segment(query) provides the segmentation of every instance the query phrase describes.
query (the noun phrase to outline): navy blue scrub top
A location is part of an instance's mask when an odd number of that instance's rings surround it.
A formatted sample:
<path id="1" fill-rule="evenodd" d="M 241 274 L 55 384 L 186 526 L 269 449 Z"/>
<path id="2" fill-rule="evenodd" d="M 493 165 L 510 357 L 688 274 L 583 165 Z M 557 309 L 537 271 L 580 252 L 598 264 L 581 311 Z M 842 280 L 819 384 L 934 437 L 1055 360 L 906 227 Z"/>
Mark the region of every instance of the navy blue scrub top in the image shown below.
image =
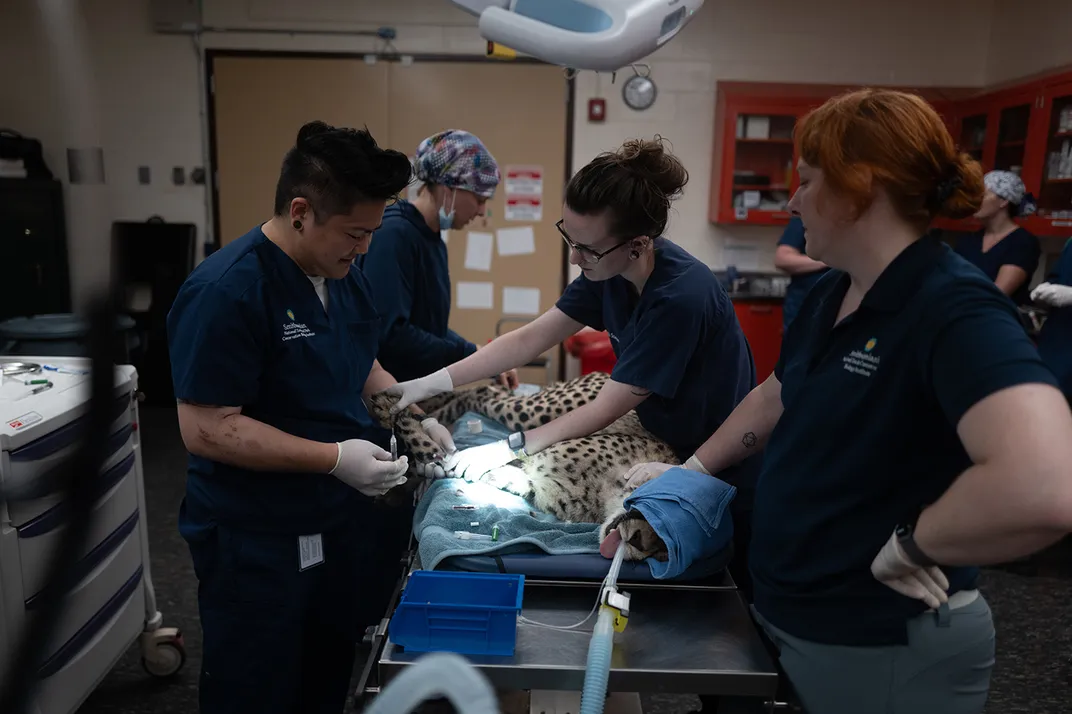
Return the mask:
<path id="1" fill-rule="evenodd" d="M 804 298 L 810 290 L 830 268 L 824 268 L 810 273 L 793 275 L 786 290 L 783 306 L 783 329 L 787 329 L 799 310 Z M 779 240 L 777 245 L 787 245 L 796 249 L 802 254 L 806 254 L 806 242 L 804 225 L 799 217 L 793 216 Z"/>
<path id="2" fill-rule="evenodd" d="M 687 459 L 703 444 L 755 385 L 756 376 L 752 354 L 738 322 L 729 296 L 709 268 L 678 246 L 662 237 L 654 241 L 655 264 L 639 298 L 633 285 L 621 275 L 595 283 L 582 274 L 567 287 L 556 306 L 569 317 L 596 330 L 607 330 L 617 361 L 611 375 L 613 380 L 653 392 L 635 409 L 644 428 L 673 448 L 680 459 Z"/>
<path id="3" fill-rule="evenodd" d="M 850 281 L 847 274 L 832 269 L 810 293 L 785 338 L 775 374 L 780 381 L 784 412 L 769 439 L 755 496 L 750 560 L 756 609 L 774 625 L 804 640 L 850 646 L 906 644 L 906 620 L 926 610 L 926 604 L 899 594 L 874 579 L 869 566 L 899 524 L 914 522 L 923 506 L 935 502 L 971 463 L 955 430 L 964 412 L 988 395 L 1012 385 L 1032 382 L 1055 383 L 1021 325 L 1016 308 L 993 283 L 941 242 L 925 237 L 902 252 L 879 277 L 855 312 L 833 325 Z M 974 587 L 976 568 L 944 567 L 953 592 Z"/>
<path id="4" fill-rule="evenodd" d="M 376 425 L 362 402 L 362 391 L 382 340 L 381 323 L 370 298 L 367 283 L 355 267 L 344 280 L 328 280 L 327 312 L 303 270 L 257 228 L 206 258 L 186 279 L 168 315 L 168 336 L 176 399 L 202 405 L 242 407 L 242 414 L 296 436 L 325 443 L 360 438 L 385 444 L 390 434 Z M 193 455 L 189 456 L 187 490 L 180 523 L 186 530 L 218 524 L 255 531 L 307 534 L 321 533 L 370 506 L 372 501 L 328 474 L 253 472 Z"/>
<path id="5" fill-rule="evenodd" d="M 378 356 L 381 366 L 400 381 L 423 377 L 462 359 L 476 351 L 476 346 L 448 328 L 451 303 L 451 290 L 447 250 L 439 232 L 431 229 L 417 209 L 410 202 L 400 201 L 386 209 L 381 227 L 376 231 L 367 254 L 358 258 L 357 264 L 368 280 L 377 309 L 384 318 L 388 336 Z"/>
<path id="6" fill-rule="evenodd" d="M 1072 403 L 1072 306 L 1060 308 L 1049 308 L 1048 316 L 1038 337 L 1038 348 L 1043 359 L 1055 374 L 1066 397 Z M 1072 239 L 1066 244 L 1058 262 L 1048 279 L 1050 283 L 1072 286 Z"/>
<path id="7" fill-rule="evenodd" d="M 968 261 L 980 269 L 991 281 L 995 280 L 1002 266 L 1011 265 L 1022 268 L 1029 278 L 1010 296 L 1016 305 L 1030 304 L 1030 288 L 1031 277 L 1037 269 L 1041 253 L 1041 247 L 1037 237 L 1021 226 L 992 246 L 989 251 L 983 252 L 983 239 L 984 231 L 980 231 L 959 237 L 955 245 L 955 251 Z"/>

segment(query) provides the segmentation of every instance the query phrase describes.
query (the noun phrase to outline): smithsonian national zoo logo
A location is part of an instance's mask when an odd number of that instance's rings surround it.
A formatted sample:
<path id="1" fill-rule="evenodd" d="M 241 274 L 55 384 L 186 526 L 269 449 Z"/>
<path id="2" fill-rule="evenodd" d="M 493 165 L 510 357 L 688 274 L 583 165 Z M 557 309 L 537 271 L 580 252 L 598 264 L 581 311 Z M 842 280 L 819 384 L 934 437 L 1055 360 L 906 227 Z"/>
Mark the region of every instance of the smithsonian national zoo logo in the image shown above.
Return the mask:
<path id="1" fill-rule="evenodd" d="M 877 345 L 877 338 L 871 337 L 865 344 L 862 350 L 854 350 L 847 355 L 843 357 L 843 368 L 847 371 L 864 376 L 868 377 L 872 376 L 879 366 L 880 361 L 880 357 L 873 353 Z"/>
<path id="2" fill-rule="evenodd" d="M 290 309 L 286 309 L 285 314 L 289 321 L 283 324 L 283 335 L 282 340 L 285 342 L 296 339 L 303 338 L 308 338 L 314 336 L 315 332 L 311 331 L 305 324 L 296 322 L 294 312 Z"/>

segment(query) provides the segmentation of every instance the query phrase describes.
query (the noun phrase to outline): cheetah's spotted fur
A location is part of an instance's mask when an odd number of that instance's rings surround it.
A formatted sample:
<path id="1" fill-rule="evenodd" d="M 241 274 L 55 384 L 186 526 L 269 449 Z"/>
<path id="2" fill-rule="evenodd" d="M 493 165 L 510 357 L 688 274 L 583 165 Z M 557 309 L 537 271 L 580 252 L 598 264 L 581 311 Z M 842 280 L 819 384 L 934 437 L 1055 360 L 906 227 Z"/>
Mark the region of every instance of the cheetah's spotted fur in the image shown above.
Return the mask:
<path id="1" fill-rule="evenodd" d="M 638 512 L 626 512 L 623 502 L 631 491 L 623 476 L 634 465 L 647 462 L 681 463 L 669 446 L 645 430 L 633 411 L 602 430 L 586 437 L 559 442 L 526 459 L 486 474 L 481 480 L 525 498 L 537 508 L 564 521 L 601 523 L 601 539 L 616 527 L 627 545 L 627 559 L 666 558 L 666 547 Z M 604 373 L 593 373 L 571 381 L 553 384 L 532 396 L 513 396 L 503 387 L 491 385 L 446 393 L 420 403 L 422 410 L 448 428 L 468 410 L 495 420 L 512 431 L 530 430 L 594 400 L 609 377 Z M 440 461 L 436 448 L 420 428 L 420 420 L 406 410 L 395 418 L 400 447 L 418 464 Z M 370 406 L 373 416 L 389 429 L 392 418 L 388 410 L 398 399 L 382 393 L 373 396 Z"/>

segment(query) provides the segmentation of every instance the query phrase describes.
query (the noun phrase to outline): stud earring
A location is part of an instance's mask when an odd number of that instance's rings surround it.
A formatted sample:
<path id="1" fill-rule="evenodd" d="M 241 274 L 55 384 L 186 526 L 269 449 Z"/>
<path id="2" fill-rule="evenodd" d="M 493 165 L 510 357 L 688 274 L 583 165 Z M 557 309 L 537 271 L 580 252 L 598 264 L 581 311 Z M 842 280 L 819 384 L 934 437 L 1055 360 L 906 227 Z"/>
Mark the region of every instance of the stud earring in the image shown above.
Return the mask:
<path id="1" fill-rule="evenodd" d="M 294 220 L 293 222 L 293 226 L 296 230 L 301 231 L 302 229 L 302 222 L 299 220 Z"/>

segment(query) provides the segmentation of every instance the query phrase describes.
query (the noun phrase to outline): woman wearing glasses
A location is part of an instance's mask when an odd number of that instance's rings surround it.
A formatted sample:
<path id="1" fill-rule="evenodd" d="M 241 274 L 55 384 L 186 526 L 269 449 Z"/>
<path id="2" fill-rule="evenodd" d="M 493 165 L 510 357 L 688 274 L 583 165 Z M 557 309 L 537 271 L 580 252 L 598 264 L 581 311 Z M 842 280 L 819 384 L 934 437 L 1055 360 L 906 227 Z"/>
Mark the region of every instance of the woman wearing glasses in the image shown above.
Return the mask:
<path id="1" fill-rule="evenodd" d="M 530 455 L 563 440 L 583 437 L 600 430 L 634 409 L 647 430 L 670 445 L 686 461 L 756 384 L 754 361 L 727 293 L 707 266 L 664 237 L 671 202 L 680 196 L 689 176 L 682 164 L 656 141 L 631 140 L 615 152 L 602 154 L 574 175 L 567 187 L 562 220 L 556 225 L 570 249 L 570 260 L 583 273 L 569 285 L 555 306 L 528 325 L 499 337 L 479 352 L 425 377 L 396 385 L 387 391 L 401 396 L 397 409 L 526 363 L 586 326 L 609 333 L 618 363 L 597 399 L 529 432 L 512 434 L 507 441 L 466 450 L 456 455 L 447 465 L 457 477 L 475 478 L 516 458 L 520 450 Z M 749 490 L 743 471 L 738 486 Z"/>

